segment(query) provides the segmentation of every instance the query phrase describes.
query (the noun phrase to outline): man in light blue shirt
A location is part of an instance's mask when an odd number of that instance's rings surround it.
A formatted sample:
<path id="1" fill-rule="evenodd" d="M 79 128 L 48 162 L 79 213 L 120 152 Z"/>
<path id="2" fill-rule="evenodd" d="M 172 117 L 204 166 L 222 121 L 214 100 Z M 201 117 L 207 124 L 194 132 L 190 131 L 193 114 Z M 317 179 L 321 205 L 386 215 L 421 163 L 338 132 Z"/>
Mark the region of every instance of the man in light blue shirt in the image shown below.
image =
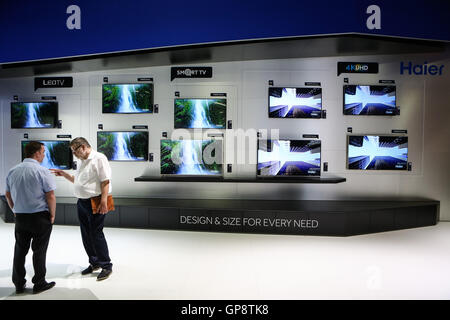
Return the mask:
<path id="1" fill-rule="evenodd" d="M 6 191 L 5 195 L 9 205 L 15 216 L 15 235 L 16 241 L 15 245 L 12 280 L 16 288 L 16 293 L 24 293 L 26 280 L 25 260 L 31 244 L 33 252 L 33 265 L 35 274 L 32 280 L 34 284 L 33 292 L 38 293 L 52 288 L 56 282 L 49 283 L 45 280 L 46 270 L 46 254 L 56 210 L 56 198 L 54 192 L 56 186 L 53 175 L 48 169 L 40 165 L 45 157 L 45 147 L 41 142 L 31 141 L 25 146 L 25 153 L 26 159 L 20 164 L 12 168 L 9 172 L 6 181 Z"/>

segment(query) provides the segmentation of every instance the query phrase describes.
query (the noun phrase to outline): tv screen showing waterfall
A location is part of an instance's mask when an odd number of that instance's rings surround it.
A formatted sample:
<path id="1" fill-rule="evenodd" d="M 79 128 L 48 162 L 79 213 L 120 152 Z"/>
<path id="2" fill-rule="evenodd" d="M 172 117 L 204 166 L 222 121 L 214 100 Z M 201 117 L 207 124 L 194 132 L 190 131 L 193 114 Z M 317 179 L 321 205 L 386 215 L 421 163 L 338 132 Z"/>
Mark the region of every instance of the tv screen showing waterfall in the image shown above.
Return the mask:
<path id="1" fill-rule="evenodd" d="M 153 113 L 153 83 L 143 83 L 141 84 L 103 84 L 102 97 L 103 108 L 103 113 L 116 113 L 120 114 L 145 113 Z"/>
<path id="2" fill-rule="evenodd" d="M 258 151 L 257 155 L 258 159 L 257 172 L 258 177 L 287 176 L 320 176 L 321 162 L 321 140 L 258 140 Z"/>
<path id="3" fill-rule="evenodd" d="M 49 169 L 55 169 L 68 170 L 72 168 L 73 156 L 69 145 L 70 141 L 62 140 L 37 140 L 45 145 L 45 156 L 41 165 Z M 25 159 L 25 147 L 31 140 L 29 141 L 21 141 L 22 161 Z"/>
<path id="4" fill-rule="evenodd" d="M 225 129 L 226 117 L 226 99 L 220 98 L 222 99 L 196 99 L 190 98 L 192 99 L 175 99 L 174 106 L 175 107 L 174 114 L 174 128 L 203 128 L 205 129 L 210 128 Z"/>
<path id="5" fill-rule="evenodd" d="M 391 116 L 399 114 L 399 110 L 396 105 L 396 86 L 380 85 L 344 85 L 344 115 L 389 115 Z"/>
<path id="6" fill-rule="evenodd" d="M 408 137 L 396 136 L 377 136 L 373 135 L 355 136 L 348 136 L 348 169 L 371 170 L 407 170 L 408 148 Z"/>
<path id="7" fill-rule="evenodd" d="M 222 141 L 218 140 L 161 140 L 161 175 L 204 176 L 221 176 L 223 171 L 222 146 Z"/>
<path id="8" fill-rule="evenodd" d="M 58 125 L 58 102 L 53 101 L 49 102 L 11 102 L 11 128 L 16 129 L 25 128 L 29 129 L 38 128 L 56 128 Z"/>
<path id="9" fill-rule="evenodd" d="M 272 87 L 269 87 L 269 118 L 321 118 L 322 104 L 322 88 L 310 88 L 306 87 L 302 88 Z"/>
<path id="10" fill-rule="evenodd" d="M 97 150 L 105 155 L 111 161 L 148 161 L 148 140 L 149 138 L 148 131 L 122 131 L 108 132 L 102 131 L 97 133 Z"/>

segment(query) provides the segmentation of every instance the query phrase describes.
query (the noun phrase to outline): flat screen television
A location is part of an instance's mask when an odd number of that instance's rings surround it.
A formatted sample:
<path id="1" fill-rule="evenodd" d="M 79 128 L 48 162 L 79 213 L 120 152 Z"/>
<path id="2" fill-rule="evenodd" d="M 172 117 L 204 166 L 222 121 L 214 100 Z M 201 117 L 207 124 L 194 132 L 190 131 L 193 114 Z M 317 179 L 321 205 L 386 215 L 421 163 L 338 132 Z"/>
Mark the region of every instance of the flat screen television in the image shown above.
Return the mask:
<path id="1" fill-rule="evenodd" d="M 344 85 L 344 115 L 387 115 L 391 116 L 399 114 L 399 110 L 396 105 L 396 86 L 388 85 Z"/>
<path id="2" fill-rule="evenodd" d="M 350 135 L 348 138 L 348 169 L 371 170 L 407 170 L 408 148 L 408 137 L 400 136 L 356 135 Z"/>
<path id="3" fill-rule="evenodd" d="M 153 99 L 154 94 L 153 83 L 141 83 L 139 84 L 103 84 L 102 89 L 102 112 L 105 113 L 122 114 L 145 113 L 153 113 Z"/>
<path id="4" fill-rule="evenodd" d="M 148 149 L 149 135 L 148 131 L 99 131 L 97 134 L 97 150 L 102 153 L 111 161 L 148 161 Z"/>
<path id="5" fill-rule="evenodd" d="M 161 175 L 196 176 L 221 176 L 223 171 L 222 140 L 161 140 Z"/>
<path id="6" fill-rule="evenodd" d="M 58 128 L 58 102 L 51 101 L 49 102 L 11 102 L 11 128 L 16 129 L 27 128 L 25 129 L 44 128 Z"/>
<path id="7" fill-rule="evenodd" d="M 226 125 L 226 99 L 220 98 L 191 98 L 181 99 L 177 98 L 174 102 L 174 128 L 188 128 L 195 129 L 199 128 L 206 129 L 210 128 L 225 129 Z"/>
<path id="8" fill-rule="evenodd" d="M 44 144 L 45 148 L 45 156 L 41 165 L 49 169 L 55 169 L 68 170 L 72 168 L 73 158 L 71 150 L 69 145 L 71 141 L 65 140 L 36 140 Z M 25 159 L 25 147 L 31 140 L 29 141 L 21 141 L 22 161 Z"/>
<path id="9" fill-rule="evenodd" d="M 320 176 L 321 162 L 321 140 L 259 140 L 258 145 L 257 160 L 258 158 L 257 173 L 257 177 L 277 177 L 300 176 Z"/>
<path id="10" fill-rule="evenodd" d="M 269 118 L 321 118 L 322 104 L 322 89 L 320 88 L 305 87 L 301 88 L 275 87 L 269 87 Z"/>

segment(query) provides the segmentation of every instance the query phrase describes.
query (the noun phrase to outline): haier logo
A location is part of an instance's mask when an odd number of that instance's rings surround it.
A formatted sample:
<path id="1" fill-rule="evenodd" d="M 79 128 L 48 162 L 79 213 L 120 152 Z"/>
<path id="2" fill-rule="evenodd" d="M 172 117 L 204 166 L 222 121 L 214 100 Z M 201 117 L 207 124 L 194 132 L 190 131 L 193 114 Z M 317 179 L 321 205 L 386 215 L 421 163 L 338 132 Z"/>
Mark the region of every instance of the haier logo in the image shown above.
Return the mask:
<path id="1" fill-rule="evenodd" d="M 413 75 L 442 75 L 443 71 L 444 65 L 429 65 L 425 61 L 423 65 L 421 64 L 413 65 L 412 62 L 404 63 L 405 62 L 400 62 L 400 74 L 402 75 L 406 73 L 406 74 Z"/>

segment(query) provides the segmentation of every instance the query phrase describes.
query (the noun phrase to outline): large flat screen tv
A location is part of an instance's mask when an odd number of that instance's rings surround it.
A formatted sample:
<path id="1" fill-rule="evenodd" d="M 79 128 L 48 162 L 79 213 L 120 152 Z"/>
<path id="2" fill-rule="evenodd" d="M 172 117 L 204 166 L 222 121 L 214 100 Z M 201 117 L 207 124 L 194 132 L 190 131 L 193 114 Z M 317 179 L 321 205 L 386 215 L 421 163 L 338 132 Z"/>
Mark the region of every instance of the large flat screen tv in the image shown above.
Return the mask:
<path id="1" fill-rule="evenodd" d="M 396 105 L 396 86 L 388 85 L 344 85 L 344 115 L 387 115 L 391 116 L 399 114 L 399 110 Z"/>
<path id="2" fill-rule="evenodd" d="M 168 175 L 191 176 L 221 176 L 223 171 L 222 141 L 218 140 L 161 140 L 161 175 Z"/>
<path id="3" fill-rule="evenodd" d="M 97 150 L 105 155 L 111 161 L 148 161 L 148 148 L 149 136 L 148 131 L 99 131 L 97 134 Z"/>
<path id="4" fill-rule="evenodd" d="M 153 83 L 142 83 L 140 84 L 103 84 L 102 91 L 102 112 L 105 113 L 129 114 L 138 113 L 153 113 L 153 95 L 154 97 Z"/>
<path id="5" fill-rule="evenodd" d="M 71 150 L 69 145 L 70 141 L 66 140 L 36 140 L 44 144 L 45 148 L 45 156 L 41 165 L 49 169 L 55 169 L 68 170 L 72 168 L 73 158 Z M 22 159 L 25 159 L 25 147 L 31 140 L 29 141 L 21 141 Z"/>
<path id="6" fill-rule="evenodd" d="M 407 170 L 408 148 L 408 137 L 400 136 L 354 135 L 350 135 L 348 138 L 348 169 L 371 170 Z"/>
<path id="7" fill-rule="evenodd" d="M 258 156 L 257 177 L 275 177 L 298 176 L 320 176 L 321 162 L 321 140 L 258 140 Z"/>
<path id="8" fill-rule="evenodd" d="M 269 87 L 269 118 L 321 118 L 322 102 L 322 88 L 310 88 L 306 87 L 300 88 L 274 87 Z"/>
<path id="9" fill-rule="evenodd" d="M 43 128 L 58 128 L 58 102 L 52 101 L 50 102 L 11 102 L 11 128 L 15 129 L 28 128 L 26 129 Z"/>
<path id="10" fill-rule="evenodd" d="M 195 98 L 183 99 L 176 98 L 174 102 L 174 128 L 188 128 L 195 129 L 199 128 L 206 129 L 210 128 L 225 129 L 226 124 L 226 99 L 220 98 L 215 99 L 211 98 L 199 99 Z"/>

